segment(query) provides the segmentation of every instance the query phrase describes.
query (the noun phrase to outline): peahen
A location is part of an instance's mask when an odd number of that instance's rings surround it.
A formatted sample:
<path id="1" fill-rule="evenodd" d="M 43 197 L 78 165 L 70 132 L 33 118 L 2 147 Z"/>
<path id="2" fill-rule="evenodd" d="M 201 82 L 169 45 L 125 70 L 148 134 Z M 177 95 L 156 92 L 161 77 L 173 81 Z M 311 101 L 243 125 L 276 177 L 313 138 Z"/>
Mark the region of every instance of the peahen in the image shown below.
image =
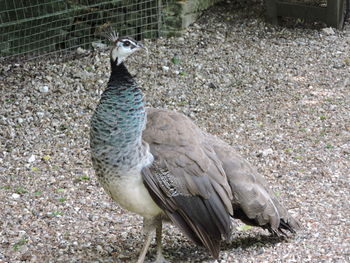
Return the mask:
<path id="1" fill-rule="evenodd" d="M 202 131 L 188 118 L 182 114 L 171 111 L 149 108 L 145 108 L 142 92 L 124 64 L 124 60 L 130 55 L 145 48 L 142 44 L 129 37 L 119 37 L 115 34 L 111 34 L 110 39 L 114 43 L 110 54 L 111 70 L 110 79 L 91 120 L 91 131 L 90 138 L 92 161 L 98 179 L 105 190 L 121 207 L 138 214 L 144 218 L 145 241 L 137 262 L 143 262 L 152 239 L 152 233 L 156 231 L 157 252 L 156 263 L 166 262 L 162 254 L 161 242 L 162 221 L 171 221 L 192 241 L 207 248 L 215 259 L 219 257 L 220 242 L 230 237 L 232 229 L 231 217 L 240 219 L 247 224 L 261 227 L 277 234 L 287 230 L 294 233 L 299 224 L 277 200 L 265 181 L 248 162 L 235 152 L 231 146 L 219 139 Z"/>

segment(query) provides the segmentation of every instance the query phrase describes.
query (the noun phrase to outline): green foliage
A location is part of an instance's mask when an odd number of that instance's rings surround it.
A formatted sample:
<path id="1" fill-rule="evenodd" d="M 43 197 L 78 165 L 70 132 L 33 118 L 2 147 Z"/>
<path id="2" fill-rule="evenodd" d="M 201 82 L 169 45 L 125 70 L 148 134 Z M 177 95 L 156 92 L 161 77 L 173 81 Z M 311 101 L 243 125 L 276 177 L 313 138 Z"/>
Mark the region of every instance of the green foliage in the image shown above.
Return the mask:
<path id="1" fill-rule="evenodd" d="M 63 203 L 64 202 L 68 199 L 64 197 L 61 197 L 57 199 L 58 201 Z"/>
<path id="2" fill-rule="evenodd" d="M 21 246 L 25 245 L 28 241 L 26 238 L 23 238 L 21 239 L 12 246 L 15 251 L 19 250 Z"/>
<path id="3" fill-rule="evenodd" d="M 177 103 L 178 106 L 182 106 L 187 105 L 190 103 L 187 101 L 181 101 Z"/>
<path id="4" fill-rule="evenodd" d="M 180 62 L 181 62 L 179 57 L 178 56 L 174 56 L 171 60 L 172 63 L 176 65 L 180 64 Z"/>
<path id="5" fill-rule="evenodd" d="M 25 188 L 21 187 L 17 187 L 15 190 L 16 193 L 19 194 L 24 194 L 28 192 Z"/>
<path id="6" fill-rule="evenodd" d="M 55 217 L 63 215 L 63 212 L 59 211 L 55 211 L 51 212 L 47 215 L 50 217 Z"/>
<path id="7" fill-rule="evenodd" d="M 240 225 L 242 226 L 238 226 L 236 229 L 239 231 L 247 231 L 253 228 L 251 227 L 253 226 L 245 225 Z"/>
<path id="8" fill-rule="evenodd" d="M 85 175 L 82 176 L 78 179 L 83 180 L 90 180 L 91 178 L 89 176 Z"/>

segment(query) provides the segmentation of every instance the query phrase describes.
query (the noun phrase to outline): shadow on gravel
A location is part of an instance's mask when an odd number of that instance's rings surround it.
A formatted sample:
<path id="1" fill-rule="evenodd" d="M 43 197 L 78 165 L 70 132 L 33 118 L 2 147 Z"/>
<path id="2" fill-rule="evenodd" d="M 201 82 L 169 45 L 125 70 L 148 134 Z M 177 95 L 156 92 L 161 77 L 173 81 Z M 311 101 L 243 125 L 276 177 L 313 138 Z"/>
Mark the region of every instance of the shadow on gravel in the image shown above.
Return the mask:
<path id="1" fill-rule="evenodd" d="M 283 242 L 287 239 L 283 237 L 279 237 L 271 236 L 260 234 L 261 235 L 235 237 L 230 242 L 222 243 L 221 248 L 221 252 L 228 252 L 238 250 L 237 253 L 250 253 L 247 251 L 244 250 L 252 249 L 263 253 L 262 248 L 271 247 L 278 243 Z M 193 243 L 186 242 L 183 246 L 182 244 L 178 247 L 164 248 L 164 253 L 167 257 L 167 258 L 173 262 L 201 262 L 213 259 L 206 249 L 191 244 Z"/>
<path id="2" fill-rule="evenodd" d="M 116 240 L 104 240 L 100 239 L 89 246 L 79 248 L 85 251 L 81 254 L 85 254 L 84 262 L 88 263 L 93 262 L 109 263 L 110 262 L 136 262 L 142 243 L 139 236 L 127 235 L 129 236 L 123 238 L 116 236 Z M 191 242 L 175 236 L 172 240 L 168 240 L 163 243 L 163 251 L 165 258 L 171 262 L 200 262 L 214 260 L 205 248 L 196 246 Z M 234 236 L 232 240 L 226 243 L 222 243 L 221 249 L 222 253 L 229 252 L 234 252 L 234 254 L 239 254 L 252 253 L 252 249 L 257 254 L 263 253 L 263 248 L 271 247 L 278 243 L 285 241 L 287 238 L 270 236 L 262 234 L 253 235 L 255 236 Z M 150 248 L 146 258 L 147 262 L 152 262 L 155 260 L 156 252 L 156 245 L 153 243 Z"/>
<path id="3" fill-rule="evenodd" d="M 231 240 L 230 242 L 224 243 L 221 245 L 222 251 L 239 248 L 242 249 L 247 249 L 251 247 L 269 247 L 274 245 L 275 244 L 286 241 L 287 239 L 286 237 L 280 236 L 281 237 L 276 236 L 260 234 L 256 234 L 258 235 L 250 236 L 236 237 Z"/>
<path id="4" fill-rule="evenodd" d="M 237 253 L 250 253 L 243 251 L 250 249 L 263 252 L 263 248 L 274 246 L 275 244 L 286 241 L 288 239 L 284 237 L 278 237 L 261 234 L 251 236 L 242 236 L 234 237 L 232 240 L 225 243 L 223 242 L 221 246 L 221 252 L 228 252 L 238 250 Z M 201 262 L 213 259 L 206 249 L 193 245 L 188 242 L 187 241 L 185 246 L 181 245 L 178 247 L 164 247 L 164 253 L 167 259 L 168 259 L 172 262 Z M 155 252 L 151 254 L 155 255 Z"/>
<path id="5" fill-rule="evenodd" d="M 284 242 L 288 239 L 282 236 L 280 237 L 275 236 L 260 234 L 259 235 L 249 236 L 239 237 L 233 238 L 230 242 L 224 243 L 221 246 L 221 250 L 224 251 L 234 249 L 240 249 L 257 248 L 257 249 L 265 247 L 270 247 L 278 243 Z"/>

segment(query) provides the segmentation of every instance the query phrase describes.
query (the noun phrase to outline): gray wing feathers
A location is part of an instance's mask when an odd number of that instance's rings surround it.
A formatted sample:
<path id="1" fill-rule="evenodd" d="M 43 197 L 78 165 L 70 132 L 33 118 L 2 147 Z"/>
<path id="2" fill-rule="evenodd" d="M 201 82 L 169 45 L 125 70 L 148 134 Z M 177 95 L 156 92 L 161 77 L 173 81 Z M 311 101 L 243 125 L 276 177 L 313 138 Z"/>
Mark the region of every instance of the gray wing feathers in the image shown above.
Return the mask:
<path id="1" fill-rule="evenodd" d="M 229 216 L 233 214 L 232 203 L 233 196 L 223 168 L 220 161 L 211 147 L 203 144 L 203 138 L 199 129 L 188 119 L 176 113 L 162 110 L 149 110 L 147 125 L 142 138 L 149 143 L 151 152 L 155 156 L 155 161 L 149 168 L 145 168 L 142 173 L 144 181 L 156 203 L 163 209 L 170 219 L 182 229 L 188 237 L 197 243 L 206 246 L 212 253 L 214 257 L 218 256 L 220 241 L 231 234 L 231 221 Z"/>
<path id="2" fill-rule="evenodd" d="M 165 212 L 172 221 L 179 226 L 188 237 L 198 244 L 202 244 L 210 250 L 214 257 L 218 255 L 220 240 L 231 232 L 230 215 L 243 221 L 248 224 L 265 228 L 274 233 L 286 229 L 292 232 L 299 226 L 297 221 L 293 219 L 279 202 L 267 185 L 266 181 L 239 155 L 233 149 L 230 145 L 211 135 L 204 133 L 189 119 L 183 115 L 172 111 L 153 109 L 147 109 L 148 116 L 146 128 L 143 133 L 143 138 L 150 146 L 150 151 L 156 159 L 150 168 L 145 168 L 142 173 L 145 184 L 155 201 Z"/>
<path id="3" fill-rule="evenodd" d="M 174 179 L 170 172 L 167 172 L 162 169 L 158 169 L 157 164 L 151 165 L 153 167 L 143 169 L 142 174 L 144 182 L 155 202 L 162 208 L 165 213 L 171 220 L 175 224 L 192 240 L 199 245 L 203 245 L 209 249 L 214 257 L 218 258 L 220 247 L 220 242 L 223 237 L 228 238 L 231 233 L 231 225 L 230 216 L 219 196 L 212 192 L 207 198 L 199 195 L 192 195 L 185 192 L 180 192 L 174 185 L 167 182 Z"/>
<path id="4" fill-rule="evenodd" d="M 275 233 L 283 229 L 286 229 L 292 232 L 299 228 L 299 224 L 294 218 L 290 216 L 288 212 L 280 203 L 275 195 L 268 186 L 266 180 L 247 162 L 238 154 L 234 151 L 232 147 L 221 140 L 211 135 L 207 134 L 206 139 L 213 147 L 218 156 L 221 160 L 234 196 L 233 207 L 239 207 L 245 215 L 240 215 L 240 209 L 237 210 L 237 217 L 241 219 L 246 223 L 266 228 Z"/>
<path id="5" fill-rule="evenodd" d="M 218 157 L 212 147 L 205 145 L 203 136 L 199 128 L 194 125 L 188 118 L 178 113 L 164 110 L 152 109 L 148 109 L 148 114 L 147 125 L 142 137 L 150 146 L 151 152 L 163 168 L 168 168 L 176 180 L 180 180 L 178 186 L 186 185 L 186 189 L 192 195 L 199 195 L 206 198 L 211 194 L 214 187 L 225 204 L 227 210 L 231 215 L 233 212 L 231 202 L 233 195 L 224 170 Z"/>

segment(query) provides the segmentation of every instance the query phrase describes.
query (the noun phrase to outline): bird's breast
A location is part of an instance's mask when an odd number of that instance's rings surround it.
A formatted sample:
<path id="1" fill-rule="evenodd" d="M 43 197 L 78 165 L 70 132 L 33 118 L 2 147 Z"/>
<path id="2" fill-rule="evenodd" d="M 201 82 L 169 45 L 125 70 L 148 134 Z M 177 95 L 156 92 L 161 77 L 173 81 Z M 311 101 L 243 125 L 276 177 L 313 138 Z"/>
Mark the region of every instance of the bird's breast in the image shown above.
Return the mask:
<path id="1" fill-rule="evenodd" d="M 163 212 L 159 207 L 153 200 L 145 186 L 143 182 L 140 170 L 136 169 L 134 170 L 129 170 L 126 175 L 113 177 L 109 176 L 108 178 L 100 179 L 101 184 L 105 190 L 112 198 L 115 201 L 123 208 L 147 218 L 152 217 L 158 215 Z"/>

